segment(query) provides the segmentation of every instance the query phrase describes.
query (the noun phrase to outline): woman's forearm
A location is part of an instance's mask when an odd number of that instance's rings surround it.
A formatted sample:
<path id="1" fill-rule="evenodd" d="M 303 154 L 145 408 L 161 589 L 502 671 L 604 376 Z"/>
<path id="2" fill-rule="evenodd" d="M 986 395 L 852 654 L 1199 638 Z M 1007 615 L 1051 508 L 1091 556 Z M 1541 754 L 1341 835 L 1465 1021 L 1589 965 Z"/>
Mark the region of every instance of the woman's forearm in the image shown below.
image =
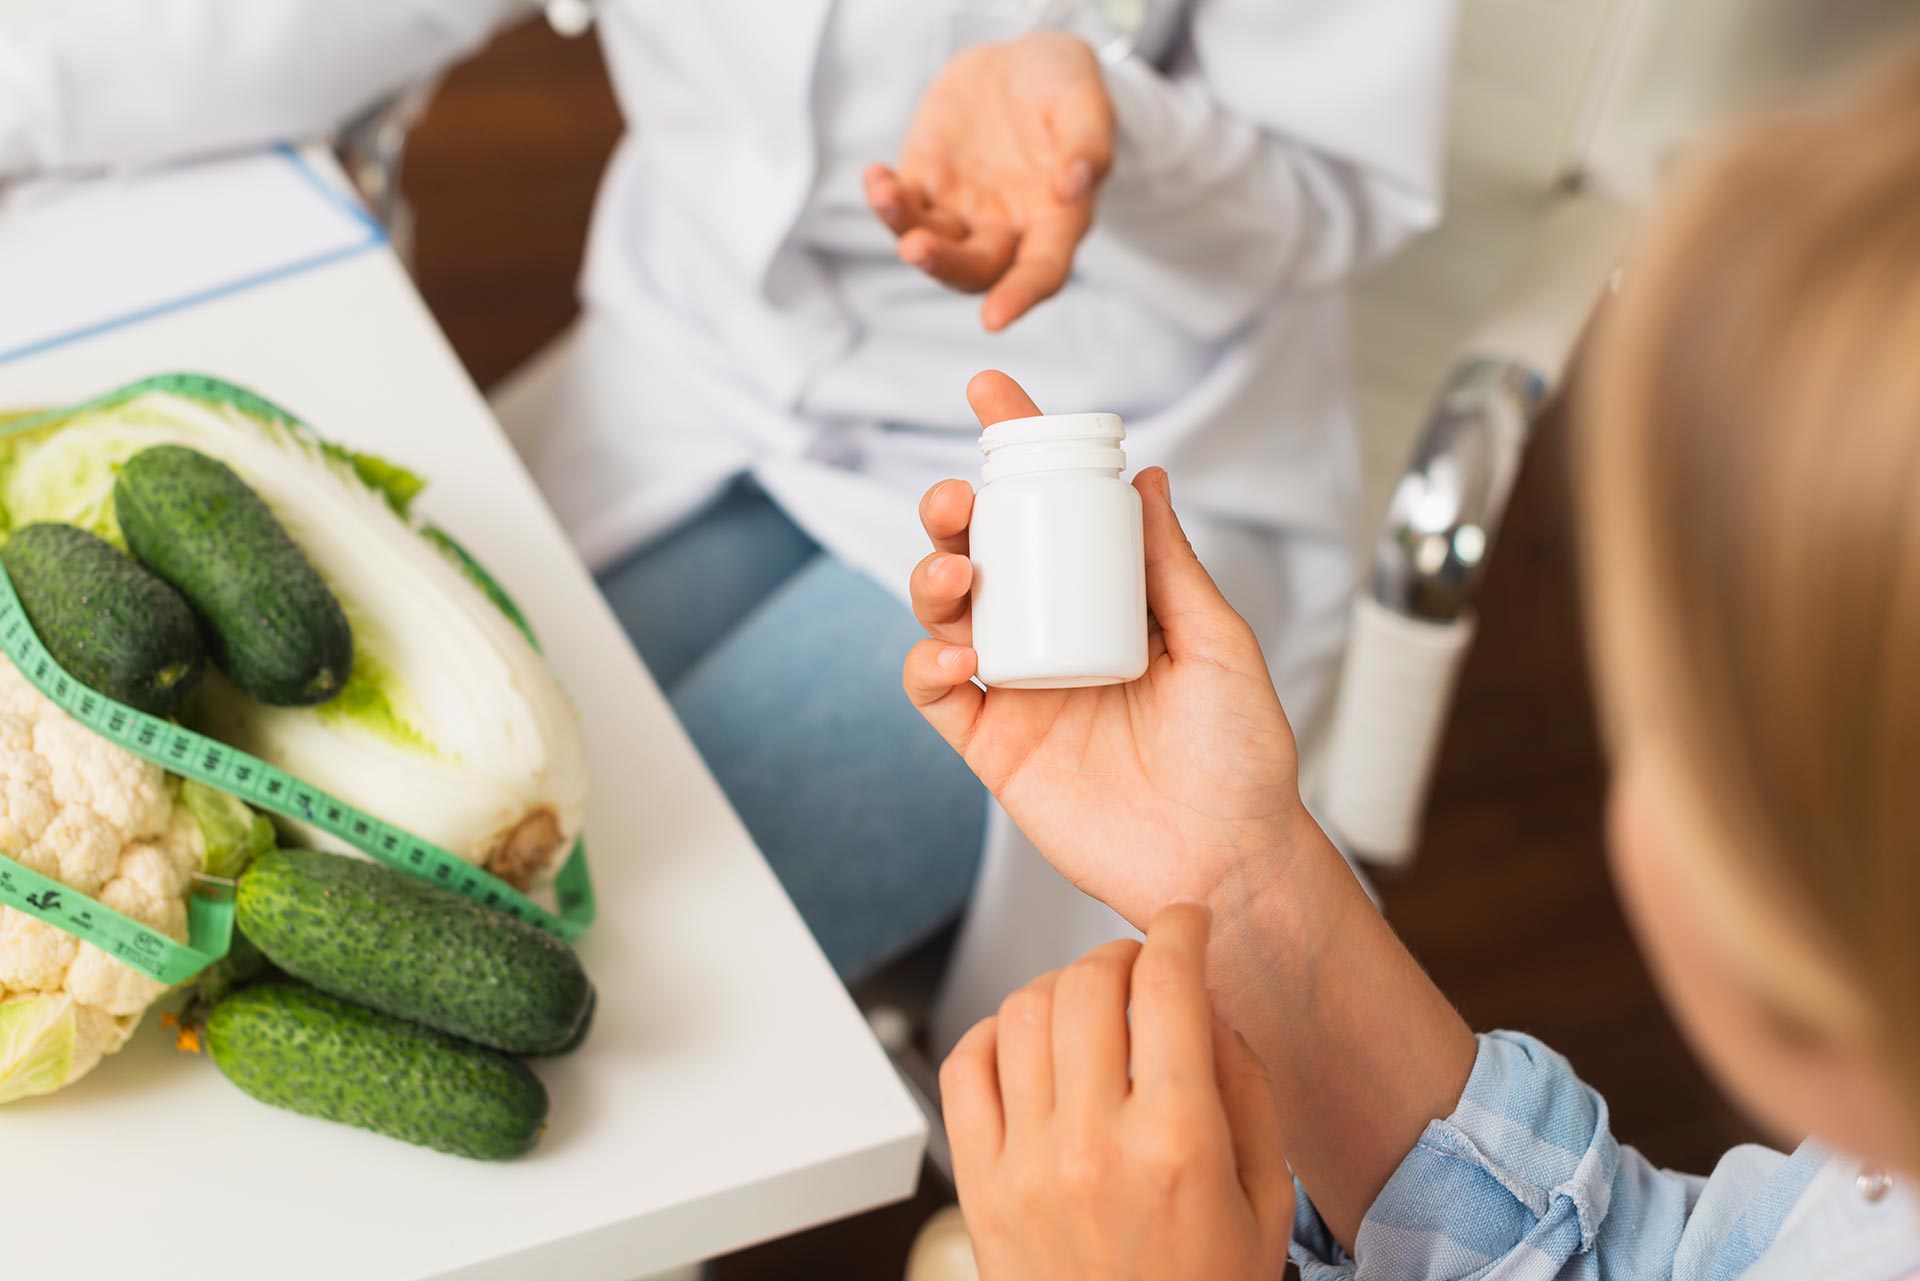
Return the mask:
<path id="1" fill-rule="evenodd" d="M 1477 1047 L 1472 1033 L 1387 924 L 1325 834 L 1303 812 L 1287 848 L 1216 891 L 1209 977 L 1222 1016 L 1246 1036 L 1272 1073 L 1292 1166 L 1328 1226 L 1349 1248 L 1367 1209 L 1430 1121 L 1451 1114 L 1471 1071 Z"/>

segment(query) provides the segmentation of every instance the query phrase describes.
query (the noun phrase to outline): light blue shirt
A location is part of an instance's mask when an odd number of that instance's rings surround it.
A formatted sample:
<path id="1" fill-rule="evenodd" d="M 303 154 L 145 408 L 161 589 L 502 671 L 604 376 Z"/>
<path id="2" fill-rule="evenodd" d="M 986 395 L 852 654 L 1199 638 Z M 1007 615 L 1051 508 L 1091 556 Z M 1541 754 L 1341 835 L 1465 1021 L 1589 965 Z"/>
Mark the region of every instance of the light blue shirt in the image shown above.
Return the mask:
<path id="1" fill-rule="evenodd" d="M 1707 1178 L 1660 1170 L 1612 1136 L 1606 1102 L 1576 1076 L 1565 1059 L 1531 1037 L 1499 1031 L 1481 1037 L 1474 1069 L 1453 1115 L 1430 1124 L 1366 1214 L 1351 1256 L 1340 1248 L 1302 1191 L 1292 1253 L 1305 1281 L 1728 1281 L 1804 1281 L 1902 1281 L 1920 1269 L 1920 1215 L 1906 1189 L 1861 1173 L 1860 1166 L 1807 1143 L 1790 1156 L 1754 1145 L 1733 1149 Z"/>

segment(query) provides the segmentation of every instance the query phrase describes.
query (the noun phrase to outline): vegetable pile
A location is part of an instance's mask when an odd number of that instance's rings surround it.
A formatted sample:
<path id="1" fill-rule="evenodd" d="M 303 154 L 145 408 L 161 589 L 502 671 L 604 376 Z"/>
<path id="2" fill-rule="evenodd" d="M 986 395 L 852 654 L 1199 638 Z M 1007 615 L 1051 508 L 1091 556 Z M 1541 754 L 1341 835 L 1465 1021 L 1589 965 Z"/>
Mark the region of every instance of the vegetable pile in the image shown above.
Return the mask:
<path id="1" fill-rule="evenodd" d="M 246 393 L 176 394 L 163 379 L 0 440 L 0 559 L 34 633 L 64 671 L 100 694 L 238 747 L 349 805 L 440 847 L 520 891 L 548 884 L 578 844 L 587 771 L 575 716 L 510 603 L 454 542 L 410 514 L 420 480 L 382 461 L 344 451 Z M 0 656 L 0 854 L 180 942 L 187 939 L 187 898 L 196 875 L 236 878 L 234 943 L 225 960 L 202 972 L 180 1022 L 183 1045 L 203 1039 L 219 1069 L 256 1099 L 463 1155 L 499 1159 L 529 1150 L 546 1123 L 546 1092 L 516 1056 L 562 1053 L 580 1044 L 590 1023 L 595 993 L 571 947 L 541 929 L 418 878 L 341 852 L 275 848 L 279 841 L 345 849 L 326 833 L 283 819 L 280 832 L 235 797 L 165 771 L 73 720 Z M 163 989 L 157 981 L 36 917 L 0 904 L 0 1103 L 64 1087 L 121 1046 Z"/>
<path id="2" fill-rule="evenodd" d="M 0 529 L 50 522 L 83 528 L 119 549 L 129 546 L 221 628 L 210 656 L 231 665 L 209 674 L 182 717 L 189 725 L 268 761 L 354 806 L 419 835 L 522 889 L 549 884 L 578 839 L 584 820 L 587 765 L 574 709 L 511 613 L 447 538 L 410 515 L 423 481 L 387 463 L 329 445 L 296 421 L 152 390 L 126 402 L 109 400 L 40 431 L 0 441 Z M 301 691 L 255 665 L 268 651 L 315 664 L 310 677 L 321 681 L 326 659 L 341 664 L 339 625 L 310 585 L 283 579 L 294 554 L 307 563 L 350 624 L 351 666 L 338 690 L 302 705 Z M 157 445 L 178 445 L 228 467 L 276 519 L 291 547 L 266 534 L 221 539 L 219 525 L 250 505 L 169 450 L 119 484 L 130 459 Z M 253 598 L 280 602 L 252 628 L 243 611 Z M 302 843 L 327 843 L 319 832 L 299 831 Z"/>

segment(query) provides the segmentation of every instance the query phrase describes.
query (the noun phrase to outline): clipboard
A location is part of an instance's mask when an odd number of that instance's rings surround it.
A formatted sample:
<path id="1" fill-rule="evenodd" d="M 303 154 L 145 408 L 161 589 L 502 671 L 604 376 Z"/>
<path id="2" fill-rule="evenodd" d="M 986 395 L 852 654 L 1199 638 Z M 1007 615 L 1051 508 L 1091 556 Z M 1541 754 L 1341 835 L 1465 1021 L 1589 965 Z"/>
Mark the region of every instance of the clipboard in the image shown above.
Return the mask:
<path id="1" fill-rule="evenodd" d="M 334 186 L 289 145 L 241 155 L 85 178 L 42 179 L 0 194 L 0 365 L 254 288 L 363 253 L 386 243 L 385 231 L 350 195 Z"/>

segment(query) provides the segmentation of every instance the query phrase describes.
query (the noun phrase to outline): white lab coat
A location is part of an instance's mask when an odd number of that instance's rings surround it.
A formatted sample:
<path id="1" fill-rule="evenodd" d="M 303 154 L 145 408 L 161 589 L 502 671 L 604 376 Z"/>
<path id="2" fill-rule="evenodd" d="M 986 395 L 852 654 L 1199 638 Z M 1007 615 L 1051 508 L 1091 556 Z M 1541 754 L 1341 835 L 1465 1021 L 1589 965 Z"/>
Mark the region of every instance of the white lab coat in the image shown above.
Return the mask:
<path id="1" fill-rule="evenodd" d="M 1436 218 L 1454 0 L 1151 0 L 1140 49 L 1107 72 L 1119 124 L 1115 165 L 1068 289 L 997 337 L 979 328 L 976 299 L 950 293 L 896 260 L 891 237 L 863 206 L 860 169 L 895 157 L 921 91 L 963 40 L 1017 28 L 1017 0 L 605 0 L 600 36 L 630 128 L 604 179 L 583 284 L 586 314 L 577 331 L 501 393 L 501 414 L 584 556 L 603 567 L 697 509 L 734 476 L 749 470 L 819 542 L 897 591 L 923 550 L 914 503 L 934 479 L 976 473 L 975 427 L 961 393 L 968 376 L 986 366 L 1008 369 L 1051 411 L 1104 408 L 1126 416 L 1130 465 L 1165 465 L 1198 548 L 1261 637 L 1296 720 L 1312 721 L 1342 642 L 1360 486 L 1343 284 Z M 436 72 L 530 9 L 524 0 L 9 0 L 0 10 L 0 178 L 321 132 L 380 96 Z M 1001 839 L 981 882 L 1001 906 L 962 948 L 1000 961 L 1001 977 L 973 979 L 966 1007 L 1112 933 L 1115 924 Z"/>

